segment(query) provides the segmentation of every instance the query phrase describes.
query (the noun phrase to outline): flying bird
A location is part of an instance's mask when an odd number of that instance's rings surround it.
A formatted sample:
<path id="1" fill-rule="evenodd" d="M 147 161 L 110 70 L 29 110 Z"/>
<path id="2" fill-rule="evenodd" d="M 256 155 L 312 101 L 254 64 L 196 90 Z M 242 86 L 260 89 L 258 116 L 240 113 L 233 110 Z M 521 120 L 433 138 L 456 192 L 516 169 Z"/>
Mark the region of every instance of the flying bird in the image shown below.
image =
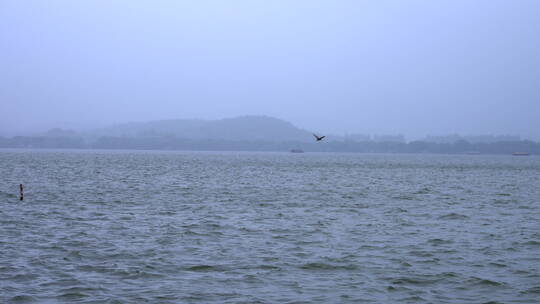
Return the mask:
<path id="1" fill-rule="evenodd" d="M 315 134 L 312 135 L 316 138 L 316 141 L 320 141 L 324 138 L 326 137 L 324 136 L 318 136 Z"/>

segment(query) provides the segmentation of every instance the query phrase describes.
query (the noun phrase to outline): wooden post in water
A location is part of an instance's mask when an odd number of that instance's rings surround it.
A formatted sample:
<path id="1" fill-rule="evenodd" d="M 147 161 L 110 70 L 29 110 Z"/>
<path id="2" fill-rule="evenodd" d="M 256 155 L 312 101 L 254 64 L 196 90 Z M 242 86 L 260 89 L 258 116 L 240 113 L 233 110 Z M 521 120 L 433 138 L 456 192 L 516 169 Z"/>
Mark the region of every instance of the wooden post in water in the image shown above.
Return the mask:
<path id="1" fill-rule="evenodd" d="M 23 201 L 23 195 L 24 197 L 23 192 L 23 188 L 24 190 L 23 184 L 20 184 L 19 189 L 20 187 L 20 201 Z"/>

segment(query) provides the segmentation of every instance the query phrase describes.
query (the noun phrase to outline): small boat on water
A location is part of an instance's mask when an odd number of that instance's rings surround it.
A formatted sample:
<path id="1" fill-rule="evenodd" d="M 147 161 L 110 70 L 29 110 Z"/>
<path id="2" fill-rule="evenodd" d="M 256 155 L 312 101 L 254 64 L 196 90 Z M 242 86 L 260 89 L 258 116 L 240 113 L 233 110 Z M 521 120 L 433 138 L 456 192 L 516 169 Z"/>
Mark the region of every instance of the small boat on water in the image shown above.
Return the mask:
<path id="1" fill-rule="evenodd" d="M 304 151 L 300 149 L 291 149 L 290 152 L 293 153 L 304 153 Z"/>
<path id="2" fill-rule="evenodd" d="M 512 155 L 515 156 L 529 156 L 529 153 L 527 152 L 513 152 Z"/>

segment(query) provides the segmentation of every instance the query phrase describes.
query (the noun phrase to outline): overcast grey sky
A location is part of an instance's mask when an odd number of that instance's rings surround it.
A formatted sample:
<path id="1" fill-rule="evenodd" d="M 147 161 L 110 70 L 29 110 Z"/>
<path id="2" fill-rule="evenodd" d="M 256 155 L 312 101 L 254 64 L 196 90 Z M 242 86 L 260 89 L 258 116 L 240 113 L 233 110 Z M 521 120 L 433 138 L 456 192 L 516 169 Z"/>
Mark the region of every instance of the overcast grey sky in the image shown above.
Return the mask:
<path id="1" fill-rule="evenodd" d="M 300 127 L 329 133 L 400 133 L 414 139 L 429 134 L 513 134 L 540 140 L 540 0 L 524 0 L 316 1 L 203 1 L 40 1 L 0 0 L 0 135 L 56 126 L 81 127 L 123 122 L 179 118 L 197 118 L 212 119 L 254 114 L 268 115 L 287 120 Z"/>

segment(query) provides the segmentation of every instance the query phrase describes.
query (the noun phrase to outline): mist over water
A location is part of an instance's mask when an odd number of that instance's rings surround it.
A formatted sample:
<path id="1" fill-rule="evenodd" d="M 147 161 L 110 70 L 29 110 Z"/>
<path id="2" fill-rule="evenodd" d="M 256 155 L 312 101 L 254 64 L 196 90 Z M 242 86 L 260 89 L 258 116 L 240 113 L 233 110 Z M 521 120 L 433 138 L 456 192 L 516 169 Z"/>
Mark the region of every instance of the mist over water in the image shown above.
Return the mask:
<path id="1" fill-rule="evenodd" d="M 0 156 L 0 303 L 79 303 L 345 303 L 349 302 L 386 303 L 536 303 L 540 295 L 540 187 L 540 161 L 539 157 L 356 154 L 222 153 L 183 152 L 28 151 L 2 150 Z M 18 202 L 18 183 L 25 183 L 25 201 Z"/>

